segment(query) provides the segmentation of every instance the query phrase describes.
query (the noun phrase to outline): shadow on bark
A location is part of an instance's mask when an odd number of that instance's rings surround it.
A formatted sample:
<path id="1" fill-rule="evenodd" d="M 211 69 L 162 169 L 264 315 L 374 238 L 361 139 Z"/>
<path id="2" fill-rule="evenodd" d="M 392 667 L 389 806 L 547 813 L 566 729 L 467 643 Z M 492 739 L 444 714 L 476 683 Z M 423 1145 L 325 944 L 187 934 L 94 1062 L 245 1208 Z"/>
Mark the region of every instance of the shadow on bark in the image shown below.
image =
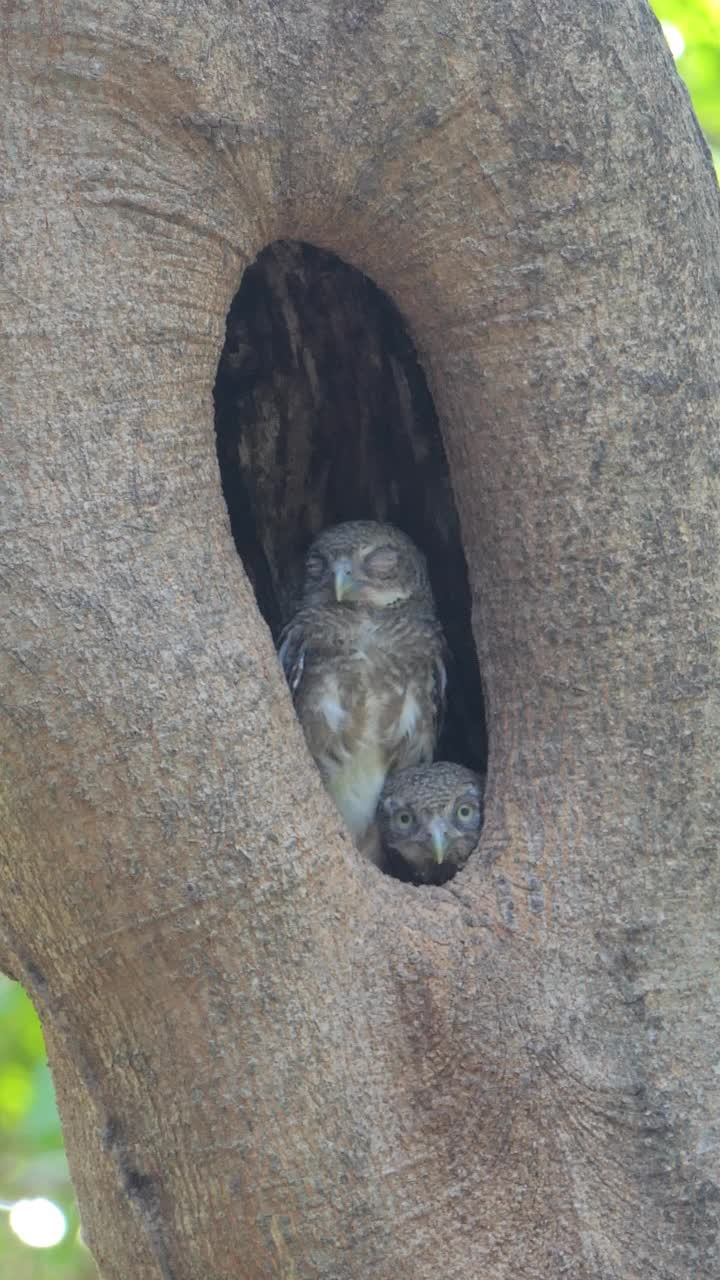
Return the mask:
<path id="1" fill-rule="evenodd" d="M 246 271 L 228 315 L 227 334 L 215 386 L 216 428 L 221 475 L 235 542 L 274 637 L 295 608 L 306 547 L 321 527 L 341 520 L 371 518 L 391 521 L 409 533 L 426 554 L 450 653 L 448 712 L 437 756 L 485 770 L 487 749 L 482 690 L 470 623 L 470 592 L 450 477 L 433 402 L 413 344 L 396 307 L 368 278 L 333 255 L 303 243 L 278 241 L 266 248 Z"/>

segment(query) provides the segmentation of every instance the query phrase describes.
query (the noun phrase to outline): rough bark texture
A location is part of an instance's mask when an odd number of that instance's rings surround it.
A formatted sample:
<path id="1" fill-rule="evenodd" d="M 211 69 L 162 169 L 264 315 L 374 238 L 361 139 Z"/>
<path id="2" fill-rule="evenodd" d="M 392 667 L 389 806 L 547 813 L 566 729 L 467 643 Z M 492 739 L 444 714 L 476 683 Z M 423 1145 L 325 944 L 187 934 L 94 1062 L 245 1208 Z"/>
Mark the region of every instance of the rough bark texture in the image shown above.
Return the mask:
<path id="1" fill-rule="evenodd" d="M 85 1232 L 105 1278 L 515 1280 L 716 1277 L 720 1122 L 717 857 L 720 808 L 718 777 L 718 199 L 707 155 L 654 20 L 642 0 L 386 1 L 75 3 L 4 6 L 3 308 L 7 499 L 3 507 L 3 758 L 0 896 L 4 963 L 28 987 L 43 1017 Z M 489 811 L 481 852 L 447 889 L 413 890 L 360 865 L 307 757 L 270 640 L 231 539 L 214 450 L 212 391 L 228 308 L 246 264 L 278 237 L 326 247 L 367 273 L 399 306 L 418 349 L 437 408 L 461 521 L 491 738 Z"/>

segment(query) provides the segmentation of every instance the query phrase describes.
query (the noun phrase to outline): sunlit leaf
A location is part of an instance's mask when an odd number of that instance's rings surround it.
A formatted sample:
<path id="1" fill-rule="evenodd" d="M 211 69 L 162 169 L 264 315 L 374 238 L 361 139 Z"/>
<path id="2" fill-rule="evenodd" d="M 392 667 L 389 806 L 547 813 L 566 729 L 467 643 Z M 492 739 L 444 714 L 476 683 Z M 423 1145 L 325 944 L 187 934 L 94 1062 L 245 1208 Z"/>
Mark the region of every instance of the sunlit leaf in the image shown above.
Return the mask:
<path id="1" fill-rule="evenodd" d="M 33 1086 L 30 1073 L 23 1063 L 17 1062 L 6 1062 L 0 1069 L 0 1124 L 15 1125 L 31 1107 L 33 1100 Z"/>
<path id="2" fill-rule="evenodd" d="M 716 149 L 720 144 L 720 0 L 654 0 L 653 9 L 660 22 L 670 24 L 682 36 L 685 46 L 675 65 L 687 85 L 698 119 L 710 142 Z"/>

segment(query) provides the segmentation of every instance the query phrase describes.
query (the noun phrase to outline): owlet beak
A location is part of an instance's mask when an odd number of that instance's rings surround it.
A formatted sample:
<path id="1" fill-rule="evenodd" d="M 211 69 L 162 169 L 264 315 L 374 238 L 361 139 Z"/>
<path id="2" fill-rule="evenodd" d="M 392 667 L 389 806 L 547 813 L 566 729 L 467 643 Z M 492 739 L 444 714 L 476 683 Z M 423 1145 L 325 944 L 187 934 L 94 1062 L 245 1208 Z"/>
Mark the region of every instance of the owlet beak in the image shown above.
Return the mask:
<path id="1" fill-rule="evenodd" d="M 444 822 L 439 819 L 435 819 L 430 825 L 431 840 L 436 862 L 438 865 L 442 864 L 446 853 L 447 835 L 447 830 Z"/>
<path id="2" fill-rule="evenodd" d="M 334 583 L 335 597 L 337 602 L 341 602 L 352 595 L 355 585 L 350 564 L 346 560 L 337 561 L 334 567 Z"/>

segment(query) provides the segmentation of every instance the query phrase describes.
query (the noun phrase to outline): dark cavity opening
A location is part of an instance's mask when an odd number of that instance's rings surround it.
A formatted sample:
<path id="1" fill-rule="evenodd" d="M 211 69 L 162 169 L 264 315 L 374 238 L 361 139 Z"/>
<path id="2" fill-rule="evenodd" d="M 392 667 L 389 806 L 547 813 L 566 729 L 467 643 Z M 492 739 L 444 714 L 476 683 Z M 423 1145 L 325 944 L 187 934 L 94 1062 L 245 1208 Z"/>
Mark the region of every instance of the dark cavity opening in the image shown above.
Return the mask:
<path id="1" fill-rule="evenodd" d="M 269 245 L 246 271 L 230 309 L 214 394 L 219 465 L 234 538 L 261 610 L 275 638 L 297 607 L 305 550 L 321 528 L 346 519 L 387 519 L 409 534 L 426 555 L 440 617 L 448 643 L 448 706 L 436 757 L 486 771 L 487 743 L 481 682 L 471 630 L 469 585 L 448 467 L 433 402 L 412 341 L 396 307 L 368 278 L 331 254 L 304 243 L 279 241 Z"/>

